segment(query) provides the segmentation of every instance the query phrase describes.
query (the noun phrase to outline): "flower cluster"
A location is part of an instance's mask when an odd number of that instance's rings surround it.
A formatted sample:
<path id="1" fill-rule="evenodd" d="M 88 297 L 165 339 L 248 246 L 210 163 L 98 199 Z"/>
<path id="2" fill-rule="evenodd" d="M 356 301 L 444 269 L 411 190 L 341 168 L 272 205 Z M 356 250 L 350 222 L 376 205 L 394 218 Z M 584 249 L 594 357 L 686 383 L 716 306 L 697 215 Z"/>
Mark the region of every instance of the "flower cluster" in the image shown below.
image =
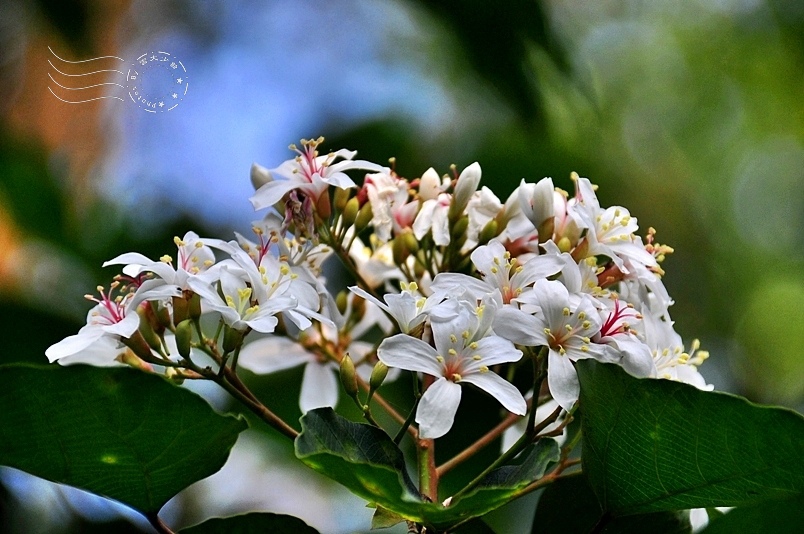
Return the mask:
<path id="1" fill-rule="evenodd" d="M 236 235 L 232 241 L 200 237 L 191 231 L 175 241 L 177 252 L 154 261 L 138 253 L 124 253 L 104 265 L 123 265 L 109 292 L 101 288 L 84 329 L 47 349 L 47 358 L 63 363 L 128 364 L 147 369 L 162 365 L 173 379 L 204 378 L 225 380 L 238 389 L 237 366 L 262 374 L 305 364 L 300 403 L 301 411 L 337 404 L 341 385 L 356 400 L 361 386 L 373 396 L 380 385 L 406 371 L 412 372 L 420 394 L 414 415 L 419 439 L 439 438 L 451 429 L 465 383 L 484 391 L 515 415 L 523 415 L 551 399 L 569 413 L 580 394 L 574 362 L 587 358 L 618 364 L 634 376 L 678 380 L 708 389 L 697 368 L 707 356 L 695 340 L 686 351 L 668 313 L 672 302 L 663 284 L 661 262 L 673 249 L 656 242 L 653 228 L 640 238 L 636 219 L 623 206 L 601 207 L 592 182 L 573 173 L 574 193 L 555 188 L 552 179 L 521 183 L 504 202 L 480 182 L 482 170 L 477 162 L 441 177 L 432 167 L 410 181 L 390 167 L 354 159 L 355 152 L 343 150 L 320 156 L 318 140 L 303 140 L 296 157 L 271 170 L 255 164 L 250 175 L 256 191 L 251 201 L 256 210 L 268 209 L 266 216 L 253 224 L 253 236 Z M 331 295 L 322 263 L 336 256 L 354 279 L 355 285 Z M 535 388 L 531 402 L 509 380 L 525 362 L 532 362 Z M 212 359 L 218 369 L 196 363 L 200 351 Z M 363 173 L 360 187 L 346 172 Z M 538 389 L 545 377 L 547 390 Z"/>

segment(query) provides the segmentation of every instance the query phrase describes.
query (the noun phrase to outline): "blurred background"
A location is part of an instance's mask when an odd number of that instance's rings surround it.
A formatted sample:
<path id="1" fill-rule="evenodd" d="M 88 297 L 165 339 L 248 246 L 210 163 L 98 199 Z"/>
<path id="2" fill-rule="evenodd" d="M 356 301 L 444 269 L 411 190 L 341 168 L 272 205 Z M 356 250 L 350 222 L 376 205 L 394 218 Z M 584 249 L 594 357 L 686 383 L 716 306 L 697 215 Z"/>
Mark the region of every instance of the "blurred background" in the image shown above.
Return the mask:
<path id="1" fill-rule="evenodd" d="M 442 173 L 480 161 L 484 183 L 503 199 L 520 181 L 552 176 L 557 185 L 569 190 L 571 170 L 599 184 L 601 205 L 625 205 L 639 220 L 642 232 L 655 226 L 660 241 L 676 248 L 664 265 L 677 329 L 687 343 L 697 337 L 712 355 L 700 371 L 715 386 L 759 402 L 804 408 L 804 313 L 804 3 L 798 0 L 577 1 L 569 0 L 510 0 L 502 4 L 477 0 L 295 1 L 4 0 L 0 5 L 0 317 L 3 339 L 0 361 L 45 362 L 44 348 L 79 329 L 89 306 L 81 296 L 117 273 L 99 266 L 119 253 L 136 250 L 154 258 L 173 251 L 172 237 L 192 229 L 205 236 L 227 237 L 258 217 L 248 203 L 250 163 L 273 167 L 291 156 L 286 146 L 302 137 L 326 136 L 325 149 L 356 148 L 361 158 L 382 162 L 395 156 L 397 172 L 412 179 L 432 165 Z M 323 532 L 352 532 L 365 528 L 372 510 L 292 460 L 292 448 L 257 429 L 244 433 L 223 473 L 199 483 L 167 505 L 165 521 L 179 528 L 207 517 L 254 509 L 299 515 Z M 149 532 L 149 526 L 124 507 L 3 468 L 0 472 L 0 526 L 7 532 Z M 118 86 L 105 85 L 74 92 L 76 75 L 100 69 L 112 70 L 79 78 L 87 84 L 118 83 L 137 56 L 154 51 L 168 51 L 186 66 L 189 91 L 176 109 L 152 115 L 121 99 Z M 300 369 L 251 381 L 289 419 L 296 419 Z M 471 398 L 459 413 L 459 429 L 473 434 Z M 218 408 L 233 409 L 214 389 L 201 392 Z M 64 60 L 77 61 L 102 56 L 119 56 L 76 65 L 56 59 L 47 47 Z"/>

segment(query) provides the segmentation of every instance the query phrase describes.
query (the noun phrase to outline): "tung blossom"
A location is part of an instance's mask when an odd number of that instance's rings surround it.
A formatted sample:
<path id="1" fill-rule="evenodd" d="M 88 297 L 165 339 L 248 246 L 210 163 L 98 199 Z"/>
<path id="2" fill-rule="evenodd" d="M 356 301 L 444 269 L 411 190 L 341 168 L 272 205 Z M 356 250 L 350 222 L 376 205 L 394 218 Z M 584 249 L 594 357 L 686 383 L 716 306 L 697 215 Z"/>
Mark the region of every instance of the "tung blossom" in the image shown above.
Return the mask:
<path id="1" fill-rule="evenodd" d="M 426 390 L 419 403 L 415 419 L 419 426 L 419 437 L 426 439 L 440 438 L 451 429 L 461 398 L 461 383 L 469 383 L 485 391 L 498 400 L 507 410 L 518 415 L 525 415 L 527 408 L 526 402 L 517 388 L 490 370 L 493 365 L 517 361 L 522 357 L 523 353 L 515 347 L 511 341 L 495 335 L 483 335 L 487 329 L 482 317 L 483 307 L 476 310 L 468 302 L 462 301 L 457 314 L 449 314 L 450 319 L 439 320 L 437 315 L 433 316 L 432 327 L 434 346 L 406 334 L 399 334 L 384 340 L 377 350 L 378 358 L 388 366 L 428 374 L 436 379 Z"/>

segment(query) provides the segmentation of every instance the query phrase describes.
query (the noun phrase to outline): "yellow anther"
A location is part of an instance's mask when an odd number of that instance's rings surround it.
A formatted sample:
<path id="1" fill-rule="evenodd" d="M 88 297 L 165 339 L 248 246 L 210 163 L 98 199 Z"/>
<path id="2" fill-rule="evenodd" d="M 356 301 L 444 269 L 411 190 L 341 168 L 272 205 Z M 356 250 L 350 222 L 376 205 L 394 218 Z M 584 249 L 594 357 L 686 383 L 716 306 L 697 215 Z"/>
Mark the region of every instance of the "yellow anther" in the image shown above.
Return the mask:
<path id="1" fill-rule="evenodd" d="M 225 298 L 227 305 L 232 308 L 236 308 L 234 301 L 234 300 L 231 296 L 227 295 L 226 294 Z"/>
<path id="2" fill-rule="evenodd" d="M 500 261 L 498 257 L 494 257 L 493 260 L 493 262 L 494 264 L 499 266 L 501 262 Z"/>
<path id="3" fill-rule="evenodd" d="M 194 263 L 198 263 L 199 259 L 197 256 L 192 256 L 191 258 L 191 262 Z"/>
<path id="4" fill-rule="evenodd" d="M 481 373 L 485 373 L 489 372 L 489 368 L 488 367 L 484 365 L 479 368 L 479 372 Z"/>
<path id="5" fill-rule="evenodd" d="M 562 347 L 560 345 L 559 350 L 559 354 L 563 356 L 564 355 L 566 354 L 566 350 Z"/>
<path id="6" fill-rule="evenodd" d="M 290 270 L 288 266 L 286 265 L 281 265 L 280 267 L 280 271 L 281 275 L 288 275 L 290 272 Z"/>
<path id="7" fill-rule="evenodd" d="M 266 273 L 266 268 L 264 266 L 260 266 L 258 269 L 259 273 L 263 275 L 267 274 Z"/>
<path id="8" fill-rule="evenodd" d="M 182 240 L 177 236 L 175 236 L 173 240 L 176 245 L 180 247 L 183 246 L 185 246 L 185 242 Z"/>
<path id="9" fill-rule="evenodd" d="M 511 254 L 510 252 L 506 250 L 504 253 L 503 257 L 507 260 L 511 258 Z"/>
<path id="10" fill-rule="evenodd" d="M 476 350 L 478 346 L 478 344 L 477 342 L 473 342 L 469 344 L 469 348 L 473 350 Z"/>
<path id="11" fill-rule="evenodd" d="M 165 263 L 170 263 L 172 262 L 172 258 L 171 256 L 166 254 L 160 257 L 160 261 L 164 262 Z"/>
<path id="12" fill-rule="evenodd" d="M 214 263 L 214 261 L 212 260 L 205 260 L 203 264 L 205 267 L 209 267 L 213 265 Z"/>
<path id="13" fill-rule="evenodd" d="M 620 210 L 619 209 L 615 209 L 614 216 L 615 218 L 620 216 L 621 214 Z"/>
<path id="14" fill-rule="evenodd" d="M 476 307 L 476 315 L 479 317 L 477 318 L 482 318 L 485 306 L 483 305 Z"/>
<path id="15" fill-rule="evenodd" d="M 562 312 L 564 316 L 570 316 L 571 313 L 569 308 L 568 307 L 564 307 L 566 308 L 563 308 Z"/>
<path id="16" fill-rule="evenodd" d="M 565 325 L 565 327 L 568 332 L 572 332 L 573 328 L 571 325 Z"/>
<path id="17" fill-rule="evenodd" d="M 200 272 L 200 268 L 196 267 L 192 267 L 190 270 L 190 273 L 193 274 L 197 274 Z"/>
<path id="18" fill-rule="evenodd" d="M 524 267 L 520 265 L 521 266 L 517 266 L 515 270 L 515 273 L 519 273 L 524 270 Z"/>
<path id="19" fill-rule="evenodd" d="M 453 348 L 450 348 L 448 351 L 449 355 L 451 356 L 455 356 L 457 355 L 457 351 Z"/>
<path id="20" fill-rule="evenodd" d="M 414 292 L 418 291 L 419 288 L 417 283 L 415 282 L 411 282 L 408 287 L 410 292 Z"/>
<path id="21" fill-rule="evenodd" d="M 587 320 L 582 322 L 582 327 L 585 329 L 589 329 L 591 326 L 591 322 Z"/>
<path id="22" fill-rule="evenodd" d="M 464 340 L 468 340 L 470 337 L 470 333 L 468 330 L 464 330 L 461 335 Z"/>
<path id="23" fill-rule="evenodd" d="M 458 382 L 462 379 L 461 375 L 457 373 L 453 373 L 451 377 L 453 382 Z"/>
<path id="24" fill-rule="evenodd" d="M 481 360 L 481 356 L 478 354 L 476 354 L 472 356 L 472 358 L 474 361 L 478 361 Z"/>
<path id="25" fill-rule="evenodd" d="M 194 247 L 198 249 L 202 248 L 204 246 L 203 242 L 199 241 L 196 241 Z"/>
<path id="26" fill-rule="evenodd" d="M 259 309 L 259 305 L 254 305 L 246 310 L 246 313 L 249 314 L 257 312 Z"/>
<path id="27" fill-rule="evenodd" d="M 551 332 L 550 328 L 544 328 L 543 331 L 546 335 L 551 335 Z"/>
<path id="28" fill-rule="evenodd" d="M 252 292 L 252 288 L 241 288 L 243 289 L 238 289 L 238 295 L 241 301 L 244 300 L 248 300 L 251 296 Z"/>
<path id="29" fill-rule="evenodd" d="M 291 280 L 294 280 L 298 278 L 298 274 L 294 273 L 291 273 L 291 277 L 290 275 Z"/>
<path id="30" fill-rule="evenodd" d="M 583 321 L 586 317 L 586 316 L 585 312 L 582 311 L 578 313 L 578 319 Z"/>
<path id="31" fill-rule="evenodd" d="M 497 274 L 498 272 L 498 268 L 496 266 L 492 266 L 490 270 L 492 274 Z"/>
<path id="32" fill-rule="evenodd" d="M 444 363 L 445 360 L 443 356 L 437 354 L 436 359 L 439 363 Z"/>
<path id="33" fill-rule="evenodd" d="M 456 335 L 455 337 L 455 334 L 450 334 L 450 341 L 453 343 L 457 343 L 458 339 Z"/>

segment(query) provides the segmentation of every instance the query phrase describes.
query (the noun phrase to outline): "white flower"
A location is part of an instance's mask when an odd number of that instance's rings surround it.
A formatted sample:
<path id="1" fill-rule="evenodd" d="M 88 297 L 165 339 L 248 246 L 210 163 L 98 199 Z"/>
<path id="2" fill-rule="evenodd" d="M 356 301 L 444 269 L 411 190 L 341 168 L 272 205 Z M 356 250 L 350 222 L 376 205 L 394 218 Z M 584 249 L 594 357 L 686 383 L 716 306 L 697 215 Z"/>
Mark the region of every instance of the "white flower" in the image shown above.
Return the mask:
<path id="1" fill-rule="evenodd" d="M 408 202 L 409 195 L 408 191 L 409 185 L 407 181 L 399 178 L 390 173 L 382 172 L 381 173 L 367 174 L 364 184 L 365 190 L 372 209 L 372 222 L 377 238 L 383 243 L 390 240 L 393 233 L 411 225 L 413 220 L 412 216 L 418 209 L 418 202 Z M 411 209 L 415 211 L 411 214 L 407 214 Z"/>
<path id="2" fill-rule="evenodd" d="M 122 254 L 106 262 L 101 266 L 118 265 L 124 265 L 122 272 L 130 277 L 136 277 L 144 271 L 152 272 L 158 276 L 165 284 L 174 285 L 183 290 L 191 289 L 187 280 L 196 276 L 203 276 L 215 262 L 214 254 L 208 245 L 194 232 L 188 231 L 183 238 L 174 237 L 174 242 L 177 247 L 177 259 L 174 267 L 172 256 L 166 255 L 156 262 L 139 253 L 133 252 Z"/>
<path id="3" fill-rule="evenodd" d="M 441 437 L 450 430 L 461 398 L 460 383 L 464 382 L 472 384 L 493 396 L 508 410 L 518 415 L 524 415 L 527 408 L 525 400 L 515 387 L 491 371 L 490 367 L 497 364 L 518 361 L 523 355 L 510 341 L 494 335 L 475 338 L 483 329 L 481 319 L 471 305 L 465 301 L 460 303 L 459 313 L 446 320 L 433 319 L 432 326 L 435 348 L 423 341 L 405 334 L 399 334 L 383 341 L 377 351 L 379 359 L 388 366 L 427 374 L 437 378 L 423 394 L 418 406 L 415 420 L 419 425 L 420 438 L 428 439 Z"/>
<path id="4" fill-rule="evenodd" d="M 478 191 L 474 193 L 468 203 L 466 210 L 469 221 L 467 232 L 467 244 L 462 248 L 469 250 L 477 245 L 480 233 L 489 222 L 497 218 L 503 209 L 503 206 L 499 199 L 488 187 L 484 186 Z"/>
<path id="5" fill-rule="evenodd" d="M 385 302 L 382 302 L 361 288 L 354 286 L 349 287 L 350 291 L 379 307 L 395 319 L 401 332 L 408 333 L 427 319 L 429 312 L 446 298 L 447 291 L 436 291 L 427 298 L 418 293 L 418 287 L 415 282 L 408 285 L 403 282 L 401 294 L 386 294 L 383 298 Z"/>
<path id="6" fill-rule="evenodd" d="M 713 385 L 708 385 L 703 377 L 697 369 L 709 356 L 708 352 L 699 350 L 700 344 L 697 339 L 692 341 L 689 352 L 685 351 L 681 338 L 673 328 L 673 323 L 667 315 L 661 316 L 645 313 L 643 319 L 646 342 L 651 350 L 656 369 L 656 377 L 683 382 L 694 386 L 699 389 L 708 391 L 713 389 Z"/>
<path id="7" fill-rule="evenodd" d="M 430 231 L 432 231 L 433 240 L 437 246 L 444 246 L 449 245 L 450 239 L 448 211 L 452 200 L 451 194 L 441 193 L 435 198 L 426 200 L 423 204 L 412 226 L 414 234 L 417 239 L 422 239 Z"/>
<path id="8" fill-rule="evenodd" d="M 269 170 L 254 163 L 252 169 L 252 183 L 262 184 L 250 200 L 256 210 L 273 206 L 292 190 L 298 189 L 316 201 L 321 193 L 331 185 L 344 189 L 356 187 L 354 181 L 346 175 L 344 171 L 355 169 L 360 169 L 375 172 L 384 171 L 382 166 L 364 160 L 352 160 L 356 152 L 342 149 L 330 154 L 319 156 L 317 148 L 324 138 L 313 140 L 302 140 L 302 150 L 297 149 L 295 145 L 291 145 L 291 149 L 298 153 L 298 157 L 286 161 L 276 168 Z M 341 161 L 335 162 L 339 157 Z M 283 178 L 278 181 L 276 177 Z"/>
<path id="9" fill-rule="evenodd" d="M 493 240 L 487 245 L 478 247 L 471 255 L 472 261 L 483 279 L 479 279 L 458 273 L 439 273 L 434 280 L 432 288 L 445 290 L 463 287 L 479 299 L 486 294 L 499 291 L 503 303 L 507 304 L 516 299 L 537 280 L 546 278 L 558 272 L 564 264 L 557 256 L 535 256 L 522 265 L 511 259 L 511 255 L 499 241 Z"/>
<path id="10" fill-rule="evenodd" d="M 393 260 L 393 251 L 391 245 L 387 243 L 382 244 L 373 250 L 372 248 L 364 245 L 360 238 L 355 238 L 352 242 L 349 251 L 350 258 L 354 261 L 356 269 L 365 282 L 372 288 L 377 288 L 383 285 L 386 281 L 394 279 L 404 279 L 405 276 Z"/>
<path id="11" fill-rule="evenodd" d="M 102 287 L 98 287 L 100 298 L 85 296 L 97 304 L 88 312 L 86 325 L 76 334 L 68 337 L 49 347 L 45 353 L 50 362 L 68 358 L 64 363 L 89 363 L 102 366 L 107 358 L 110 365 L 117 354 L 115 350 L 121 339 L 128 339 L 138 330 L 140 319 L 136 311 L 138 305 L 147 300 L 159 300 L 179 295 L 179 291 L 173 286 L 162 285 L 155 287 L 151 284 L 140 287 L 138 291 L 114 297 L 113 292 L 120 283 L 114 282 L 108 293 Z"/>
<path id="12" fill-rule="evenodd" d="M 523 213 L 531 222 L 535 228 L 539 229 L 545 221 L 555 216 L 554 201 L 555 189 L 551 178 L 546 177 L 535 184 L 527 183 L 523 179 L 518 189 L 520 205 Z M 552 235 L 540 236 L 542 241 L 549 239 Z"/>
<path id="13" fill-rule="evenodd" d="M 452 212 L 456 214 L 462 214 L 477 190 L 481 177 L 481 169 L 479 163 L 475 162 L 465 168 L 458 177 L 454 187 Z"/>

